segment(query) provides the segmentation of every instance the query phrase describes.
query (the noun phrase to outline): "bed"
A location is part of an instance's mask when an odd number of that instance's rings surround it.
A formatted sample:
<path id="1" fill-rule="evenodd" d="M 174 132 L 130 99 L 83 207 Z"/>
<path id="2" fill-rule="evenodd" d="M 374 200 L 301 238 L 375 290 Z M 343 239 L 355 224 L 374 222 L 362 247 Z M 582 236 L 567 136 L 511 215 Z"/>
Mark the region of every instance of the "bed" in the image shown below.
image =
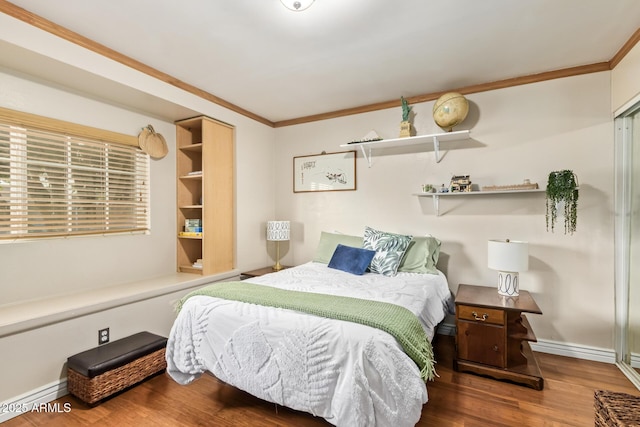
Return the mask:
<path id="1" fill-rule="evenodd" d="M 404 341 L 385 331 L 365 324 L 320 316 L 286 308 L 269 306 L 195 292 L 182 300 L 167 345 L 167 372 L 179 384 L 188 384 L 208 371 L 221 380 L 264 400 L 322 417 L 336 426 L 414 426 L 420 418 L 422 407 L 427 401 L 425 371 L 406 351 Z M 438 324 L 452 308 L 452 299 L 446 278 L 442 272 L 435 270 L 428 274 L 396 270 L 393 275 L 367 271 L 360 275 L 338 269 L 320 255 L 323 238 L 313 261 L 275 273 L 253 278 L 227 286 L 246 286 L 280 292 L 336 296 L 331 298 L 353 299 L 403 308 L 412 313 L 430 343 Z M 328 252 L 337 253 L 336 245 L 330 244 Z"/>

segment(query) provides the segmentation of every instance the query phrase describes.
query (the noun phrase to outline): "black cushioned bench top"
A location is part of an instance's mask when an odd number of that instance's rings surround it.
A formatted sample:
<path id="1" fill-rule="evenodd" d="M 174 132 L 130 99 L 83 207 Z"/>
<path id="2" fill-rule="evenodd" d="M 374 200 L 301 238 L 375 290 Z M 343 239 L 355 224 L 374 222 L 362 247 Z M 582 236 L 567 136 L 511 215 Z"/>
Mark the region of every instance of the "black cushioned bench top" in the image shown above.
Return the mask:
<path id="1" fill-rule="evenodd" d="M 147 355 L 166 347 L 167 338 L 147 332 L 141 332 L 130 336 L 77 354 L 68 358 L 67 362 L 67 366 L 77 372 L 87 377 L 91 378 L 111 370 L 125 365 L 139 358 Z"/>

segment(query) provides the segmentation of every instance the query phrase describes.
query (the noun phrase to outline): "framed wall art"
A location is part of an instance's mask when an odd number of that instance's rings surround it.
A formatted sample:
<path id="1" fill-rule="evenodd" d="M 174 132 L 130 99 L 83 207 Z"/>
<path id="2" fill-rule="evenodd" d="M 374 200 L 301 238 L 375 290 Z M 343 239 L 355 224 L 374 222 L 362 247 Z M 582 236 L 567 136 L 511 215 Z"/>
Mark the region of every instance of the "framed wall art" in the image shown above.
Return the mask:
<path id="1" fill-rule="evenodd" d="M 356 151 L 343 151 L 345 152 L 324 153 L 315 155 L 299 156 L 293 158 L 293 193 L 304 192 L 329 191 L 339 191 L 356 190 Z"/>

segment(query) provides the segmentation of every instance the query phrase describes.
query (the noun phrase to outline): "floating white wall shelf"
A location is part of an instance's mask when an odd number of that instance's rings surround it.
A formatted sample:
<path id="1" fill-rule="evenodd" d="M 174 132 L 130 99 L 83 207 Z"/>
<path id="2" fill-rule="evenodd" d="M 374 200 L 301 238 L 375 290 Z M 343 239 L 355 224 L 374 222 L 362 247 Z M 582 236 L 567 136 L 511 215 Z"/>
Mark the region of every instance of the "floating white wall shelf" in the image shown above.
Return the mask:
<path id="1" fill-rule="evenodd" d="M 469 196 L 492 195 L 506 195 L 534 193 L 542 193 L 546 192 L 546 189 L 534 189 L 530 190 L 511 190 L 489 191 L 454 192 L 440 193 L 414 193 L 413 195 L 420 197 L 432 197 L 433 201 L 434 209 L 436 216 L 440 216 L 439 209 L 439 201 L 440 197 L 460 197 Z"/>
<path id="2" fill-rule="evenodd" d="M 436 162 L 440 162 L 440 142 L 464 140 L 470 138 L 470 130 L 457 131 L 409 137 L 390 139 L 386 139 L 378 141 L 343 144 L 339 147 L 360 147 L 363 155 L 368 163 L 371 168 L 372 148 L 386 148 L 406 146 L 420 145 L 429 143 L 433 143 Z"/>

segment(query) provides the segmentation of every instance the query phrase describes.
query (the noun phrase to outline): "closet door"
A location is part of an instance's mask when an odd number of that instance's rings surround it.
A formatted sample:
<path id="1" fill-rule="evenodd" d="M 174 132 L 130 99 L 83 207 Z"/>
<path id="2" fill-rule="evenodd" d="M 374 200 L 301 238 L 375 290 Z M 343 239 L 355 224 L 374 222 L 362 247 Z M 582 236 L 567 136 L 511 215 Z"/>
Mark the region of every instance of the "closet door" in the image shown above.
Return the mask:
<path id="1" fill-rule="evenodd" d="M 640 390 L 640 189 L 640 102 L 626 112 L 617 117 L 615 121 L 616 135 L 616 217 L 615 221 L 616 307 L 616 357 L 618 366 Z"/>
<path id="2" fill-rule="evenodd" d="M 630 179 L 630 185 L 629 250 L 629 314 L 628 319 L 629 325 L 628 342 L 629 350 L 629 363 L 637 372 L 640 367 L 640 110 L 630 117 L 632 125 L 632 137 Z"/>

